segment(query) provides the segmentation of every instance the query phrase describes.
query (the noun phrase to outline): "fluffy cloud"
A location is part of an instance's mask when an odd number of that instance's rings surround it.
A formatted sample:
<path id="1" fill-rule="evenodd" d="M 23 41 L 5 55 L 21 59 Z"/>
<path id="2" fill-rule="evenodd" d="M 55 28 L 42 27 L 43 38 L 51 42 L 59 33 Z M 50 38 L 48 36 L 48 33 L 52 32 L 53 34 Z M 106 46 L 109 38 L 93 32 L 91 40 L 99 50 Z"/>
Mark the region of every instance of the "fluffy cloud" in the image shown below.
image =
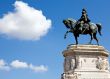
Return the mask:
<path id="1" fill-rule="evenodd" d="M 0 61 L 0 66 L 4 66 L 6 64 L 4 60 L 2 58 Z"/>
<path id="2" fill-rule="evenodd" d="M 38 66 L 34 66 L 31 64 L 29 65 L 30 69 L 31 69 L 36 72 L 44 72 L 48 71 L 48 68 L 46 66 L 42 65 Z"/>
<path id="3" fill-rule="evenodd" d="M 22 62 L 18 60 L 15 60 L 11 62 L 13 63 L 9 64 L 14 68 L 28 68 L 28 64 L 26 62 Z"/>
<path id="4" fill-rule="evenodd" d="M 46 35 L 48 31 L 51 27 L 51 21 L 50 19 L 46 19 L 46 18 L 43 14 L 41 10 L 38 10 L 34 8 L 29 6 L 28 4 L 21 1 L 16 1 L 14 4 L 14 8 L 15 6 L 14 12 L 9 12 L 6 14 L 1 18 L 0 19 L 0 34 L 5 35 L 5 36 L 22 40 L 39 40 L 42 36 Z"/>
<path id="5" fill-rule="evenodd" d="M 48 68 L 47 67 L 43 65 L 38 66 L 31 64 L 27 64 L 29 63 L 18 60 L 14 60 L 9 64 L 8 64 L 2 59 L 0 59 L 0 70 L 4 70 L 8 71 L 12 69 L 12 68 L 15 69 L 29 69 L 35 72 L 44 72 L 48 71 Z"/>
<path id="6" fill-rule="evenodd" d="M 8 67 L 6 63 L 3 59 L 0 59 L 0 70 L 4 70 L 9 71 L 10 69 L 9 65 Z"/>
<path id="7" fill-rule="evenodd" d="M 27 62 L 19 61 L 20 60 L 15 60 L 13 61 L 12 61 L 10 65 L 11 65 L 12 68 L 17 68 L 18 69 L 22 68 L 23 69 L 27 68 L 32 70 L 36 72 L 44 72 L 48 71 L 47 67 L 43 65 L 37 66 L 36 66 L 32 64 L 27 64 Z"/>

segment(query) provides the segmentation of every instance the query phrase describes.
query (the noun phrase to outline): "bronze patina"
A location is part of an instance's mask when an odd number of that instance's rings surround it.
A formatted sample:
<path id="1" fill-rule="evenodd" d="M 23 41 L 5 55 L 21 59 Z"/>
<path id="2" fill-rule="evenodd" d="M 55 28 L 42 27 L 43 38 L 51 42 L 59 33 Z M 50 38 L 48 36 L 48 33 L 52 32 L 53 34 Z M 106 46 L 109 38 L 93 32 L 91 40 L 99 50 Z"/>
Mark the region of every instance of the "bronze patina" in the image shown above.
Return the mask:
<path id="1" fill-rule="evenodd" d="M 70 18 L 63 20 L 64 25 L 66 26 L 68 30 L 65 34 L 64 38 L 66 38 L 67 34 L 69 33 L 73 33 L 74 36 L 76 41 L 76 44 L 78 44 L 78 41 L 77 36 L 78 38 L 80 34 L 85 34 L 83 35 L 89 34 L 91 37 L 91 39 L 89 43 L 90 45 L 93 39 L 95 39 L 96 40 L 98 45 L 99 45 L 99 43 L 96 34 L 97 36 L 97 33 L 98 31 L 101 36 L 101 31 L 102 27 L 100 23 L 99 25 L 97 22 L 97 24 L 90 22 L 90 19 L 88 18 L 87 11 L 84 9 L 82 9 L 82 14 L 81 18 L 77 21 L 73 19 Z"/>

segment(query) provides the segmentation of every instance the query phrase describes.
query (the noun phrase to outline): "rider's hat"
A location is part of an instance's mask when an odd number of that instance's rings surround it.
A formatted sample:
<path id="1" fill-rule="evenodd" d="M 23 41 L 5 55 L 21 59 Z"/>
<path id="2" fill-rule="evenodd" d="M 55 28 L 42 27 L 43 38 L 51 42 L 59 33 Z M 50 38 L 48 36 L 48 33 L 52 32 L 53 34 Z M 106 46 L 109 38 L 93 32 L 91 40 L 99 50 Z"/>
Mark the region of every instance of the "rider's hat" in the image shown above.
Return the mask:
<path id="1" fill-rule="evenodd" d="M 86 13 L 86 9 L 84 7 L 82 10 L 82 14 Z"/>

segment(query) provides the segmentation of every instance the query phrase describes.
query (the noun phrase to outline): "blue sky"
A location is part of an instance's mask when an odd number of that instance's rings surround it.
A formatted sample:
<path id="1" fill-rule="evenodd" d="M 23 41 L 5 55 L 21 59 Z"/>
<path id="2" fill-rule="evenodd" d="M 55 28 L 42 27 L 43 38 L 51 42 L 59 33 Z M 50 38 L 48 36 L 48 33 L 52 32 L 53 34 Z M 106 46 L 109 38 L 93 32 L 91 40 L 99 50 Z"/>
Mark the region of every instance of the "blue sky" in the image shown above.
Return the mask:
<path id="1" fill-rule="evenodd" d="M 38 26 L 40 29 L 35 30 L 35 31 L 39 31 L 41 29 L 40 33 L 38 32 L 32 37 L 31 38 L 31 33 L 33 36 L 33 30 L 32 28 L 30 32 L 30 27 L 33 28 L 35 21 L 36 23 L 41 22 L 41 18 L 35 19 L 32 18 L 29 23 L 32 21 L 32 26 L 27 25 L 25 27 L 22 25 L 25 29 L 18 30 L 10 31 L 11 30 L 6 28 L 11 27 L 7 24 L 12 21 L 13 22 L 21 18 L 16 16 L 15 14 L 20 11 L 19 10 L 15 11 L 15 7 L 14 5 L 16 1 L 14 0 L 0 0 L 0 29 L 1 27 L 0 34 L 0 58 L 2 66 L 6 66 L 4 67 L 5 68 L 0 70 L 0 78 L 3 79 L 53 79 L 59 79 L 61 75 L 62 72 L 63 74 L 63 59 L 62 52 L 65 48 L 66 50 L 67 45 L 75 43 L 74 37 L 70 33 L 65 41 L 64 36 L 64 34 L 67 30 L 63 23 L 62 22 L 63 19 L 70 18 L 79 19 L 81 15 L 81 12 L 82 8 L 86 8 L 87 10 L 88 15 L 91 20 L 91 22 L 97 23 L 101 23 L 102 25 L 102 36 L 99 36 L 99 34 L 97 34 L 99 40 L 99 44 L 102 45 L 108 50 L 110 49 L 110 43 L 109 41 L 110 37 L 109 33 L 110 27 L 110 9 L 109 11 L 110 4 L 109 6 L 110 1 L 109 0 L 103 1 L 105 0 L 21 0 L 22 3 L 27 3 L 28 9 L 29 7 L 34 8 L 33 10 L 41 11 L 43 12 L 39 14 L 43 16 L 43 23 L 47 23 L 43 27 L 43 28 L 40 28 L 42 24 Z M 79 38 L 79 42 L 80 44 L 84 44 L 88 43 L 90 37 L 88 34 L 87 36 L 81 35 Z M 3 20 L 7 14 L 8 15 L 9 15 L 10 11 L 13 15 L 13 17 L 8 16 L 8 17 L 8 21 Z M 47 32 L 41 31 L 46 27 L 46 31 Z M 23 14 L 28 14 L 25 10 Z M 91 43 L 96 44 L 96 40 Z M 41 69 L 42 72 L 39 72 L 38 69 Z M 42 70 L 41 66 L 45 67 Z M 24 21 L 26 19 L 22 19 L 23 23 Z M 16 20 L 11 20 L 14 18 Z M 30 19 L 31 15 L 29 15 Z M 51 28 L 47 28 L 48 26 Z M 40 36 L 36 36 L 37 35 L 41 35 Z M 20 19 L 19 24 L 21 21 Z M 25 21 L 26 23 L 28 20 Z M 47 21 L 52 21 L 50 22 Z M 7 22 L 5 23 L 2 22 Z M 20 65 L 17 64 L 22 64 Z"/>

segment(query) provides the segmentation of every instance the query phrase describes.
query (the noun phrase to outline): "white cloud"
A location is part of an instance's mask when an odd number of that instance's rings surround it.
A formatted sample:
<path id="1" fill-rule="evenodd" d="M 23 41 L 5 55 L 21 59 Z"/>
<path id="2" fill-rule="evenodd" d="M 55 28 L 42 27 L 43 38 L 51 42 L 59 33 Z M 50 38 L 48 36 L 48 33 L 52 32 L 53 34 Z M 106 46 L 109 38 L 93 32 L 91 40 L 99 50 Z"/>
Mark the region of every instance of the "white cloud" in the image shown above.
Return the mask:
<path id="1" fill-rule="evenodd" d="M 9 12 L 3 16 L 4 17 L 0 19 L 0 34 L 4 35 L 10 38 L 14 38 L 22 40 L 39 40 L 42 36 L 46 35 L 48 31 L 51 27 L 51 20 L 49 19 L 45 19 L 47 18 L 43 15 L 41 10 L 38 10 L 34 8 L 29 6 L 28 4 L 21 1 L 16 1 L 14 4 L 15 9 L 14 12 Z"/>
<path id="2" fill-rule="evenodd" d="M 28 68 L 28 64 L 26 62 L 22 62 L 18 60 L 13 60 L 15 61 L 12 61 L 10 65 L 14 68 Z"/>
<path id="3" fill-rule="evenodd" d="M 25 68 L 30 69 L 33 71 L 38 72 L 44 72 L 48 71 L 48 68 L 45 66 L 44 65 L 36 66 L 32 64 L 27 64 L 27 62 L 19 61 L 20 60 L 15 60 L 10 63 L 10 64 L 12 68 L 21 69 L 22 68 L 23 69 L 27 69 Z"/>
<path id="4" fill-rule="evenodd" d="M 48 71 L 48 70 L 47 66 L 42 65 L 36 66 L 32 64 L 27 64 L 27 62 L 25 62 L 18 60 L 14 60 L 9 64 L 8 64 L 2 59 L 0 59 L 0 70 L 4 70 L 8 71 L 12 69 L 12 68 L 15 69 L 29 69 L 38 73 L 40 72 L 44 72 Z"/>
<path id="5" fill-rule="evenodd" d="M 44 72 L 48 71 L 48 68 L 46 66 L 42 65 L 38 66 L 33 66 L 31 63 L 29 67 L 31 67 L 29 68 L 36 72 Z"/>
<path id="6" fill-rule="evenodd" d="M 0 70 L 4 70 L 9 71 L 10 69 L 9 65 L 8 67 L 6 63 L 3 59 L 0 59 Z"/>
<path id="7" fill-rule="evenodd" d="M 2 58 L 0 61 L 0 66 L 4 66 L 6 64 L 4 60 Z"/>

